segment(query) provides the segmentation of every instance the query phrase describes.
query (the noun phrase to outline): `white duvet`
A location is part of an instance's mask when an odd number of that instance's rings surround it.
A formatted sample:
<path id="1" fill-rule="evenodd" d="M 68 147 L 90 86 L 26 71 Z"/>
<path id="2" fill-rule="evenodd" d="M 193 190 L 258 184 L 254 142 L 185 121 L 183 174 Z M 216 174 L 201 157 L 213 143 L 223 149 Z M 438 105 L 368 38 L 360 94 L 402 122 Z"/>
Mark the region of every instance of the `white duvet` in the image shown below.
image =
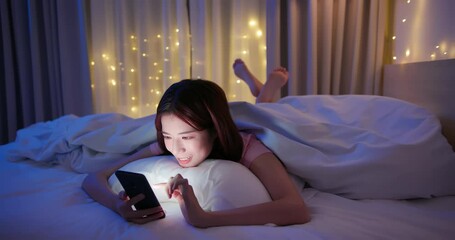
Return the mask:
<path id="1" fill-rule="evenodd" d="M 240 129 L 251 131 L 283 161 L 289 172 L 301 177 L 306 183 L 317 189 L 355 199 L 367 199 L 371 198 L 394 199 L 425 198 L 455 194 L 455 154 L 441 132 L 439 121 L 433 114 L 418 106 L 399 100 L 385 97 L 353 95 L 339 96 L 317 96 L 286 97 L 275 103 L 253 105 L 245 102 L 230 103 L 231 112 Z M 7 158 L 13 161 L 28 159 L 43 162 L 68 165 L 77 172 L 89 172 L 103 166 L 106 162 L 122 156 L 155 140 L 154 115 L 139 119 L 131 119 L 119 114 L 99 114 L 82 117 L 66 116 L 49 122 L 36 124 L 19 132 L 17 140 L 3 148 Z"/>

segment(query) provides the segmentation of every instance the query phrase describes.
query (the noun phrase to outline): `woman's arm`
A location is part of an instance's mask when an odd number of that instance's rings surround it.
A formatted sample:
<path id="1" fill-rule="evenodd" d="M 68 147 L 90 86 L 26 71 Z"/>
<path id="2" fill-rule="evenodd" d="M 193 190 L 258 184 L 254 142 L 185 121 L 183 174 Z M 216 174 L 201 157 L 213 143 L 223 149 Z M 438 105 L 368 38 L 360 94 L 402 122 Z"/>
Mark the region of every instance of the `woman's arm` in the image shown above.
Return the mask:
<path id="1" fill-rule="evenodd" d="M 258 177 L 270 194 L 272 201 L 265 203 L 229 210 L 212 212 L 206 212 L 202 210 L 196 200 L 192 189 L 185 179 L 181 179 L 179 183 L 169 187 L 172 189 L 178 189 L 178 193 L 174 193 L 179 200 L 184 215 L 188 222 L 198 227 L 209 227 L 231 225 L 255 225 L 271 223 L 281 225 L 302 224 L 310 221 L 310 215 L 307 207 L 292 181 L 290 179 L 285 169 L 279 160 L 271 153 L 267 153 L 262 155 L 253 161 L 250 170 Z"/>
<path id="2" fill-rule="evenodd" d="M 108 178 L 117 170 L 128 163 L 140 159 L 157 155 L 152 153 L 149 147 L 145 147 L 139 151 L 127 157 L 114 162 L 104 169 L 93 173 L 89 173 L 82 183 L 82 187 L 86 193 L 92 197 L 93 199 L 116 212 L 129 221 L 140 223 L 144 223 L 155 219 L 161 217 L 152 215 L 156 213 L 161 209 L 149 209 L 138 211 L 133 211 L 131 206 L 143 199 L 144 195 L 139 195 L 129 200 L 124 197 L 119 196 L 113 193 L 108 183 Z M 151 216 L 144 218 L 147 215 Z"/>

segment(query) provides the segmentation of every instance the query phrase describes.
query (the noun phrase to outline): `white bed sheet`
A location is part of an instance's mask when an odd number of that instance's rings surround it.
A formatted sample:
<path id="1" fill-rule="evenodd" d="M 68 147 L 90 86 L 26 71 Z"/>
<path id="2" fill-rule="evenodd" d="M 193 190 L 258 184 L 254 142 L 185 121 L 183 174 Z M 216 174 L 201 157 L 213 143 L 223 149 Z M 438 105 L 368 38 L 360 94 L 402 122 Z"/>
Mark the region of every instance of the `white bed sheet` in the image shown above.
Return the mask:
<path id="1" fill-rule="evenodd" d="M 41 166 L 31 161 L 13 163 L 0 158 L 0 239 L 309 239 L 452 239 L 455 235 L 455 196 L 451 196 L 408 201 L 402 200 L 353 200 L 307 188 L 302 191 L 302 196 L 310 208 L 312 219 L 310 223 L 284 227 L 262 226 L 234 226 L 203 229 L 194 228 L 186 223 L 176 203 L 169 202 L 162 204 L 167 214 L 165 219 L 142 225 L 128 223 L 115 213 L 95 202 L 83 192 L 80 186 L 85 174 L 77 173 L 62 166 Z"/>

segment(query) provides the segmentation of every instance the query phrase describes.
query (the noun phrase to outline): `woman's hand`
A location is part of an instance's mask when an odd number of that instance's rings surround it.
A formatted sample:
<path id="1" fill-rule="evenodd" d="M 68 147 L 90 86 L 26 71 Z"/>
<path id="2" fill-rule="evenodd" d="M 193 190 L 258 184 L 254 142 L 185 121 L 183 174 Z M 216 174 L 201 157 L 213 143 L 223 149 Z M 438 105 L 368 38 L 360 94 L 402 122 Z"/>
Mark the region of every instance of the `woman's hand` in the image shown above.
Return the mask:
<path id="1" fill-rule="evenodd" d="M 116 206 L 116 211 L 125 219 L 130 222 L 139 224 L 143 224 L 164 217 L 164 213 L 162 207 L 149 208 L 151 209 L 136 210 L 136 211 L 132 209 L 132 206 L 145 198 L 144 194 L 140 194 L 130 199 L 125 193 L 124 191 L 121 191 L 118 196 L 119 196 L 119 200 Z"/>
<path id="2" fill-rule="evenodd" d="M 166 189 L 169 198 L 173 197 L 177 199 L 179 203 L 182 213 L 187 222 L 194 226 L 199 227 L 203 227 L 207 226 L 207 220 L 208 214 L 202 209 L 198 202 L 191 185 L 189 185 L 188 180 L 184 178 L 179 173 L 175 177 L 171 177 L 166 187 Z"/>

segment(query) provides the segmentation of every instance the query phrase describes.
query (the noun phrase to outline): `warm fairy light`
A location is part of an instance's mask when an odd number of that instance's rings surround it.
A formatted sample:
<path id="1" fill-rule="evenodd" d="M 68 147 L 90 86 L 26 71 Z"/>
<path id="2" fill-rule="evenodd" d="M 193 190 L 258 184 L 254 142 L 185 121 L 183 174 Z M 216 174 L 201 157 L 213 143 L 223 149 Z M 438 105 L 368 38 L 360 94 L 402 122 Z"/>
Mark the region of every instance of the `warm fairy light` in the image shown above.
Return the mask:
<path id="1" fill-rule="evenodd" d="M 413 36 L 420 36 L 421 32 L 415 33 L 416 25 L 420 24 L 421 19 L 425 19 L 425 15 L 427 12 L 421 9 L 429 9 L 422 6 L 426 4 L 433 4 L 431 3 L 422 3 L 422 2 L 406 0 L 397 6 L 397 11 L 398 15 L 395 17 L 398 21 L 396 23 L 397 34 L 392 36 L 392 40 L 395 40 L 394 45 L 396 46 L 392 55 L 394 61 L 399 59 L 399 63 L 403 63 L 430 60 L 434 60 L 445 59 L 453 57 L 453 54 L 448 46 L 449 45 L 454 43 L 443 41 L 438 41 L 432 33 L 431 28 L 426 34 L 431 41 L 437 43 L 425 47 L 424 42 Z M 411 56 L 411 49 L 407 46 L 413 46 L 413 51 Z M 401 30 L 405 36 L 399 36 Z M 439 21 L 432 21 L 433 25 Z M 438 29 L 436 25 L 433 27 Z M 443 36 L 444 40 L 447 36 Z M 431 10 L 428 11 L 430 14 Z M 414 23 L 414 18 L 416 22 Z"/>
<path id="2" fill-rule="evenodd" d="M 89 62 L 96 77 L 99 73 L 105 74 L 107 81 L 95 87 L 96 79 L 90 87 L 96 91 L 105 91 L 101 88 L 106 85 L 111 86 L 109 94 L 112 95 L 107 100 L 110 108 L 114 108 L 117 111 L 123 111 L 137 118 L 142 114 L 150 113 L 150 107 L 158 106 L 157 100 L 162 95 L 162 91 L 157 90 L 182 77 L 180 71 L 174 72 L 175 64 L 174 65 L 175 57 L 181 55 L 180 50 L 186 50 L 191 47 L 186 44 L 190 40 L 191 36 L 186 34 L 180 34 L 180 29 L 175 27 L 165 34 L 153 34 L 149 35 L 135 34 L 126 35 L 121 40 L 127 42 L 123 50 L 117 48 L 97 50 L 94 58 Z M 267 49 L 264 42 L 265 30 L 259 29 L 260 22 L 252 17 L 247 23 L 247 31 L 237 35 L 237 39 L 242 41 L 242 47 L 236 55 L 247 55 L 264 54 L 263 50 Z M 207 67 L 205 61 L 193 59 L 192 63 L 203 69 Z M 243 93 L 239 93 L 233 94 L 233 90 L 227 93 L 232 99 L 243 98 Z M 231 84 L 242 84 L 242 80 L 234 78 Z M 198 79 L 206 77 L 199 73 L 192 76 Z M 143 91 L 148 89 L 149 93 L 143 95 Z M 191 52 L 198 49 L 191 48 Z M 116 91 L 121 89 L 123 93 Z M 265 59 L 258 64 L 263 62 L 266 63 Z M 182 40 L 182 46 L 179 45 Z M 171 74 L 171 71 L 177 74 Z"/>
<path id="3" fill-rule="evenodd" d="M 256 31 L 256 35 L 257 37 L 261 37 L 263 34 L 261 30 L 257 30 L 259 31 Z"/>

